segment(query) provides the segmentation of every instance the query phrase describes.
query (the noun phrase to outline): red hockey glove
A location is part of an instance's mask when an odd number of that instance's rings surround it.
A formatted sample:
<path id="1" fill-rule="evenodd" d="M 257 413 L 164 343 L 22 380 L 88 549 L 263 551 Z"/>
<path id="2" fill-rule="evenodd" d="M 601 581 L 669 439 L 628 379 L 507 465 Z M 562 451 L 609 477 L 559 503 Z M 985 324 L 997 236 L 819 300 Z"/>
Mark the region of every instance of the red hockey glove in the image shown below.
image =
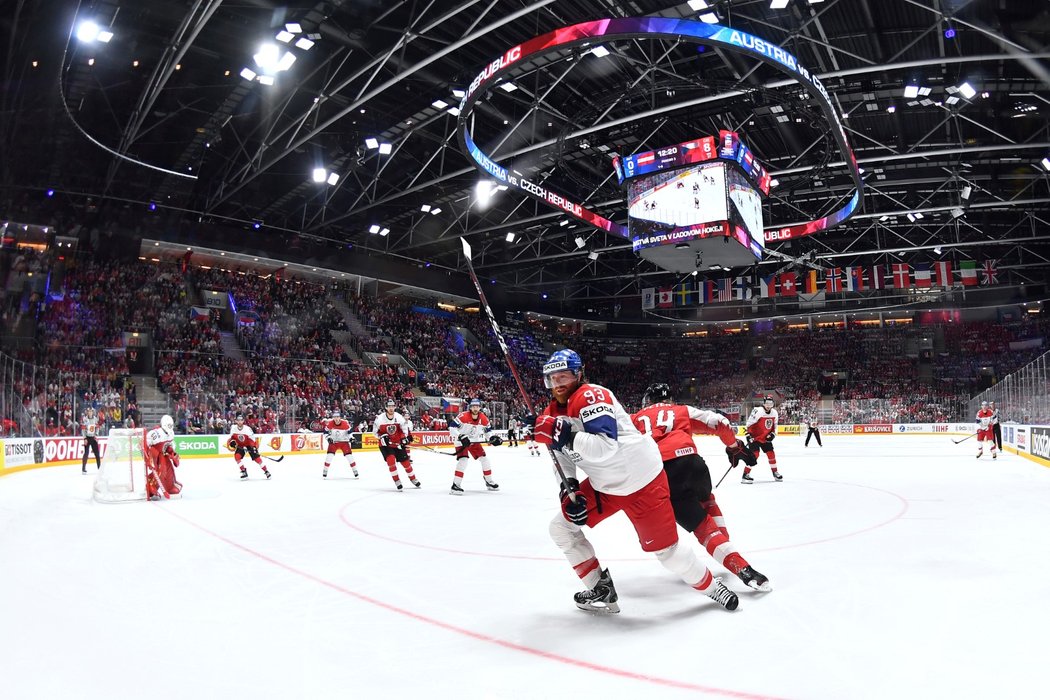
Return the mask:
<path id="1" fill-rule="evenodd" d="M 180 466 L 180 456 L 174 452 L 170 452 L 170 458 L 174 466 L 176 467 Z"/>
<path id="2" fill-rule="evenodd" d="M 563 515 L 568 521 L 581 527 L 586 525 L 588 517 L 587 503 L 586 498 L 580 490 L 579 482 L 574 478 L 568 478 L 566 481 L 569 488 L 566 490 L 566 484 L 562 485 L 559 493 Z M 575 502 L 569 498 L 570 492 L 575 498 Z"/>
<path id="3" fill-rule="evenodd" d="M 726 447 L 726 453 L 729 459 L 731 466 L 735 468 L 741 460 L 747 465 L 754 467 L 757 463 L 757 459 L 751 451 L 747 447 L 744 442 L 738 439 L 735 444 Z"/>
<path id="4" fill-rule="evenodd" d="M 553 450 L 560 450 L 567 446 L 571 449 L 575 433 L 572 428 L 570 421 L 564 417 L 555 417 L 548 415 L 542 415 L 536 419 L 534 440 L 539 443 L 550 446 Z"/>

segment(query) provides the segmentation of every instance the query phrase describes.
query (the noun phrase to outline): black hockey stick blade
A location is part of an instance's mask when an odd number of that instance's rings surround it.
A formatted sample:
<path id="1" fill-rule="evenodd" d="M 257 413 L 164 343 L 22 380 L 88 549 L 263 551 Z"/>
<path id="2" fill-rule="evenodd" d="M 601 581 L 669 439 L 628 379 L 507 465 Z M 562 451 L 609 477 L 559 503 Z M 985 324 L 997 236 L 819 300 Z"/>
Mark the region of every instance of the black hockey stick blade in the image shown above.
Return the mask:
<path id="1" fill-rule="evenodd" d="M 284 455 L 275 458 L 267 455 L 261 455 L 265 458 L 271 461 L 279 463 L 280 462 L 284 459 Z"/>

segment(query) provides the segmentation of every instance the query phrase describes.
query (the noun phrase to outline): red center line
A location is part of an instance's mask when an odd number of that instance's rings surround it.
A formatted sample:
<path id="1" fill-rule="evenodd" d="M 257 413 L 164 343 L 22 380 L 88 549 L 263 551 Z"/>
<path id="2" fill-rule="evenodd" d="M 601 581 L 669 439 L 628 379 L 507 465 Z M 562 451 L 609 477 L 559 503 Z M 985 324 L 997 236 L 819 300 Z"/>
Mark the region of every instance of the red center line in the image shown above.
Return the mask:
<path id="1" fill-rule="evenodd" d="M 748 700 L 781 700 L 776 697 L 701 685 L 654 676 L 601 665 L 526 646 L 460 627 L 407 610 L 349 589 L 294 567 L 212 531 L 167 508 L 161 508 L 164 512 L 209 535 L 231 546 L 277 567 L 335 591 L 405 617 L 437 627 L 463 636 L 552 661 L 609 675 L 674 688 L 701 692 L 725 697 L 740 698 Z"/>

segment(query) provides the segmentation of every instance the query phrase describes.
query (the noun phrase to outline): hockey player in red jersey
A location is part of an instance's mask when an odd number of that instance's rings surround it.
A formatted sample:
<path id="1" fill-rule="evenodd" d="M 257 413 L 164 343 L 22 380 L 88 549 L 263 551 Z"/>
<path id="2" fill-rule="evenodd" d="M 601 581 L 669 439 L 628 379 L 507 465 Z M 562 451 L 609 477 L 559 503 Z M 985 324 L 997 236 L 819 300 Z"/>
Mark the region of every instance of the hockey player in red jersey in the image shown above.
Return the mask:
<path id="1" fill-rule="evenodd" d="M 709 468 L 698 452 L 693 434 L 715 435 L 722 441 L 732 466 L 742 460 L 750 466 L 757 460 L 737 437 L 728 419 L 719 413 L 671 403 L 671 392 L 668 384 L 658 383 L 649 386 L 643 397 L 643 409 L 631 417 L 640 431 L 651 436 L 659 447 L 670 490 L 670 498 L 676 520 L 681 527 L 694 534 L 712 557 L 753 589 L 764 591 L 772 590 L 767 577 L 752 568 L 730 541 L 721 510 L 715 500 Z"/>
<path id="2" fill-rule="evenodd" d="M 481 402 L 475 399 L 470 401 L 467 411 L 460 413 L 450 426 L 450 433 L 453 443 L 460 443 L 455 452 L 457 460 L 450 495 L 460 495 L 464 493 L 462 483 L 466 466 L 471 456 L 481 464 L 486 487 L 490 491 L 498 491 L 499 487 L 492 479 L 492 468 L 482 443 L 487 440 L 496 447 L 502 442 L 498 436 L 488 437 L 492 427 L 488 417 L 481 409 Z"/>
<path id="3" fill-rule="evenodd" d="M 997 459 L 997 446 L 995 441 L 994 432 L 992 421 L 995 413 L 988 405 L 988 401 L 982 401 L 981 408 L 976 414 L 977 432 L 977 441 L 979 448 L 976 458 L 980 459 L 983 454 L 984 444 L 986 441 L 991 443 L 990 452 L 993 460 Z"/>
<path id="4" fill-rule="evenodd" d="M 144 454 L 147 467 L 147 497 L 151 500 L 158 500 L 162 497 L 167 499 L 181 492 L 182 484 L 176 480 L 174 469 L 180 462 L 179 456 L 175 451 L 172 443 L 174 436 L 174 424 L 171 416 L 165 415 L 161 418 L 160 425 L 149 430 L 146 435 L 146 448 Z"/>
<path id="5" fill-rule="evenodd" d="M 770 396 L 766 396 L 763 401 L 762 406 L 756 406 L 752 411 L 746 423 L 746 429 L 748 436 L 748 445 L 757 461 L 760 450 L 765 453 L 774 479 L 778 482 L 784 480 L 777 468 L 776 455 L 772 443 L 776 435 L 778 420 L 778 412 L 774 405 L 774 399 Z M 751 468 L 750 464 L 745 466 L 741 481 L 745 484 L 752 484 L 755 480 L 750 476 Z"/>
<path id="6" fill-rule="evenodd" d="M 400 492 L 404 490 L 397 469 L 397 463 L 401 465 L 413 486 L 420 489 L 421 483 L 416 477 L 408 454 L 405 449 L 411 440 L 410 430 L 407 421 L 396 409 L 396 403 L 390 398 L 386 403 L 384 412 L 377 415 L 373 427 L 373 432 L 379 440 L 381 453 L 387 464 L 396 488 Z"/>
<path id="7" fill-rule="evenodd" d="M 263 471 L 266 479 L 270 479 L 272 475 L 264 464 L 258 451 L 258 442 L 252 428 L 245 424 L 245 415 L 238 413 L 235 418 L 227 443 L 229 448 L 234 451 L 235 461 L 240 470 L 240 479 L 248 479 L 248 472 L 242 461 L 246 453 Z"/>
<path id="8" fill-rule="evenodd" d="M 614 613 L 619 611 L 617 592 L 608 569 L 602 569 L 582 526 L 593 527 L 622 510 L 634 526 L 642 549 L 655 555 L 663 566 L 728 610 L 736 610 L 740 600 L 700 562 L 690 546 L 679 546 L 677 529 L 660 452 L 652 438 L 639 432 L 615 396 L 605 387 L 584 382 L 582 358 L 572 350 L 558 350 L 543 367 L 544 382 L 554 398 L 535 422 L 535 440 L 551 448 L 566 477 L 560 492 L 562 511 L 550 523 L 550 535 L 588 589 L 574 595 L 576 606 L 586 611 Z M 582 483 L 577 480 L 577 468 L 587 476 Z"/>
<path id="9" fill-rule="evenodd" d="M 342 452 L 352 470 L 354 478 L 358 478 L 359 474 L 357 470 L 350 443 L 350 434 L 352 429 L 348 421 L 342 417 L 339 408 L 332 410 L 331 418 L 322 421 L 322 428 L 328 440 L 328 446 L 323 469 L 323 478 L 327 478 L 329 467 L 336 452 Z"/>

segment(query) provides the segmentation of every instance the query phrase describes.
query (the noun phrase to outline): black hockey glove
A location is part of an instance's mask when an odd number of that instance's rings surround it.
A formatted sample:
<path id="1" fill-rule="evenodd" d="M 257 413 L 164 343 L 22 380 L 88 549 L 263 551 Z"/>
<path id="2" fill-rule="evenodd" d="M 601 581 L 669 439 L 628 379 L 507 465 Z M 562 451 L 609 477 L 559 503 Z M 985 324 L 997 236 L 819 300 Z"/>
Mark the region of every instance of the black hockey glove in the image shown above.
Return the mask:
<path id="1" fill-rule="evenodd" d="M 232 439 L 227 442 L 227 447 L 231 450 L 236 451 L 237 447 L 237 441 L 234 439 Z"/>
<path id="2" fill-rule="evenodd" d="M 578 480 L 574 478 L 568 478 L 566 481 L 569 487 L 567 491 L 565 483 L 561 486 L 559 494 L 563 515 L 568 521 L 581 527 L 586 525 L 588 517 L 587 508 L 587 502 L 583 493 L 579 491 L 580 487 Z M 574 503 L 570 498 L 570 492 L 576 498 Z"/>
<path id="3" fill-rule="evenodd" d="M 769 443 L 770 442 L 776 437 L 776 433 L 774 429 L 768 433 L 765 437 L 765 442 Z"/>
<path id="4" fill-rule="evenodd" d="M 465 448 L 471 446 L 471 440 L 466 436 L 460 436 L 459 439 L 461 446 Z"/>
<path id="5" fill-rule="evenodd" d="M 390 439 L 388 435 L 384 434 L 379 437 L 380 445 L 386 447 L 390 447 Z"/>
<path id="6" fill-rule="evenodd" d="M 742 461 L 748 466 L 756 466 L 758 460 L 754 455 L 747 447 L 742 440 L 738 439 L 735 444 L 726 447 L 726 453 L 729 459 L 730 465 L 734 468 Z"/>
<path id="7" fill-rule="evenodd" d="M 491 446 L 500 446 L 503 442 L 502 438 L 498 435 L 494 435 L 489 437 L 488 441 Z"/>
<path id="8" fill-rule="evenodd" d="M 405 440 L 406 444 L 410 444 L 414 442 L 416 440 L 415 439 L 414 435 L 411 435 L 411 434 L 407 436 Z"/>

